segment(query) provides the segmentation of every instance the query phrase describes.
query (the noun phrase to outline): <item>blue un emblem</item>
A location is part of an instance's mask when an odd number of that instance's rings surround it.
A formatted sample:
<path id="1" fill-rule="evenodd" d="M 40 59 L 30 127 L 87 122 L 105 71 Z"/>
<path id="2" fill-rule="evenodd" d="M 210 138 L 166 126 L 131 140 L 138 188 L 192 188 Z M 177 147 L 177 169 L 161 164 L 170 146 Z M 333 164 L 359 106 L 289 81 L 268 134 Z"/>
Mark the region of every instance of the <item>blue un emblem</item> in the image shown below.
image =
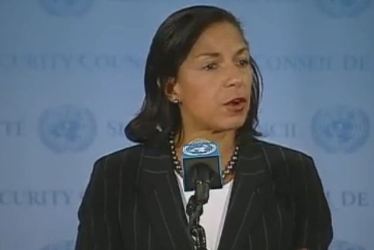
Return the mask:
<path id="1" fill-rule="evenodd" d="M 72 241 L 61 241 L 61 242 L 49 244 L 40 249 L 41 250 L 73 250 L 74 248 L 74 242 Z"/>
<path id="2" fill-rule="evenodd" d="M 356 17 L 358 16 L 367 9 L 368 9 L 371 3 L 371 0 L 316 0 L 316 2 L 318 6 L 321 10 L 327 14 L 332 17 L 338 18 L 349 17 Z"/>
<path id="3" fill-rule="evenodd" d="M 361 246 L 344 241 L 340 240 L 336 240 L 335 242 L 334 240 L 329 248 L 329 250 L 365 250 L 365 248 L 361 247 Z"/>
<path id="4" fill-rule="evenodd" d="M 93 115 L 89 110 L 72 106 L 66 105 L 55 108 L 49 109 L 43 112 L 39 120 L 39 134 L 42 142 L 53 151 L 57 153 L 68 152 L 66 151 L 74 152 L 83 150 L 90 146 L 94 139 L 97 131 L 95 119 Z"/>
<path id="5" fill-rule="evenodd" d="M 49 14 L 57 16 L 80 16 L 84 14 L 84 13 L 88 11 L 92 4 L 93 0 L 39 0 L 42 6 Z"/>
<path id="6" fill-rule="evenodd" d="M 207 140 L 195 140 L 191 142 L 183 147 L 183 152 L 185 155 L 192 156 L 202 156 L 211 154 L 217 150 L 217 145 Z"/>
<path id="7" fill-rule="evenodd" d="M 370 124 L 368 116 L 362 110 L 349 108 L 344 106 L 340 106 L 330 109 L 320 110 L 312 117 L 312 134 L 316 143 L 330 153 L 335 153 L 339 152 L 346 153 L 352 153 L 358 150 L 367 140 L 369 136 Z"/>

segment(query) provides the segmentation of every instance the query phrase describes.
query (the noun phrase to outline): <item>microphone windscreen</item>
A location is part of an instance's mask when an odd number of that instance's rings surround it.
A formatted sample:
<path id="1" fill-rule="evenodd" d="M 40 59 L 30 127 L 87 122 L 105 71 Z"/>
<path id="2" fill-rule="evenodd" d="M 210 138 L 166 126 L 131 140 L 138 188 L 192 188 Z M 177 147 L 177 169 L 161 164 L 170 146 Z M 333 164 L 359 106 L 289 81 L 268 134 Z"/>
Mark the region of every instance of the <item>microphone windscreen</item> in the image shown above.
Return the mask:
<path id="1" fill-rule="evenodd" d="M 213 142 L 206 140 L 202 139 L 198 139 L 191 142 L 183 146 L 182 157 L 183 170 L 184 190 L 187 191 L 191 191 L 195 188 L 194 182 L 197 180 L 192 175 L 194 172 L 194 167 L 198 168 L 204 166 L 208 167 L 210 171 L 210 189 L 218 189 L 222 188 L 223 179 L 222 181 L 220 158 L 219 148 L 217 144 Z"/>

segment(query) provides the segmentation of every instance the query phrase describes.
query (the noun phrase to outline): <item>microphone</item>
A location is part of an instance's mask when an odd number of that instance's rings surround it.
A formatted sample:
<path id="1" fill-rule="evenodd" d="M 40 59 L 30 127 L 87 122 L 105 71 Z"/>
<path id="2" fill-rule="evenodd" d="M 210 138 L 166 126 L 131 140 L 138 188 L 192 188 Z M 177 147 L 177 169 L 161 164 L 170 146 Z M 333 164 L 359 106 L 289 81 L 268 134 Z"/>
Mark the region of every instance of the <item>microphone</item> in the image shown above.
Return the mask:
<path id="1" fill-rule="evenodd" d="M 222 188 L 223 179 L 222 181 L 220 158 L 218 147 L 218 145 L 210 141 L 201 139 L 197 139 L 183 146 L 182 155 L 183 166 L 184 190 L 189 191 L 195 190 L 195 194 L 190 197 L 186 207 L 186 212 L 189 217 L 188 227 L 192 238 L 195 250 L 207 250 L 206 243 L 206 236 L 204 228 L 199 224 L 201 215 L 203 214 L 203 205 L 208 202 L 210 189 L 215 189 Z"/>
<path id="2" fill-rule="evenodd" d="M 218 189 L 222 188 L 222 184 L 223 182 L 221 174 L 221 170 L 220 157 L 218 146 L 216 143 L 207 140 L 201 139 L 197 139 L 183 146 L 182 155 L 183 168 L 184 188 L 185 191 L 190 191 L 195 190 L 197 193 L 203 190 L 196 190 L 196 184 L 204 184 L 202 188 L 205 189 Z"/>

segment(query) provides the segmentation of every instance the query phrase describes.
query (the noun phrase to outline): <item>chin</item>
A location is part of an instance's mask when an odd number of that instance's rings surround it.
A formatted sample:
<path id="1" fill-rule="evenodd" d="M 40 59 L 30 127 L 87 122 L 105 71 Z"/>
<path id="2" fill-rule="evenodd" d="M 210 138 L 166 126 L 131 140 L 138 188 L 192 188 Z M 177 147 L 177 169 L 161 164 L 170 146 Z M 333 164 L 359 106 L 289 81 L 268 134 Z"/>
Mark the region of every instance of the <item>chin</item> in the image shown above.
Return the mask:
<path id="1" fill-rule="evenodd" d="M 245 123 L 245 119 L 230 119 L 230 120 L 218 122 L 215 124 L 220 124 L 221 126 L 220 130 L 226 131 L 231 130 L 237 130 L 241 128 L 244 124 Z"/>

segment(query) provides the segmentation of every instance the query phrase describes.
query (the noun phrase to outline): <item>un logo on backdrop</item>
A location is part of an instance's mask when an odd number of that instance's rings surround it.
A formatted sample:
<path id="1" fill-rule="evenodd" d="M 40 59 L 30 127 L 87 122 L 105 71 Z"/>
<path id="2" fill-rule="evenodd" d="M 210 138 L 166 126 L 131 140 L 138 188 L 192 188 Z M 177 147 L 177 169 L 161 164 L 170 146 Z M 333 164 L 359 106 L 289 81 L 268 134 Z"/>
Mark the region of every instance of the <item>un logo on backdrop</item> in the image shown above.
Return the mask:
<path id="1" fill-rule="evenodd" d="M 361 246 L 344 241 L 340 240 L 335 240 L 337 241 L 333 241 L 329 249 L 330 250 L 365 250 L 365 248 L 361 247 Z"/>
<path id="2" fill-rule="evenodd" d="M 86 12 L 88 11 L 92 4 L 93 0 L 38 0 L 40 1 L 40 3 L 47 12 L 52 15 L 59 16 L 78 16 L 82 15 Z"/>
<path id="3" fill-rule="evenodd" d="M 41 250 L 73 250 L 74 248 L 74 242 L 72 241 L 62 241 L 60 242 L 49 244 L 40 249 Z"/>
<path id="4" fill-rule="evenodd" d="M 64 105 L 56 108 L 49 109 L 43 112 L 39 120 L 39 134 L 42 142 L 53 151 L 57 153 L 68 152 L 74 152 L 83 150 L 90 146 L 96 135 L 96 122 L 92 113 L 87 109 L 77 107 L 68 105 Z"/>
<path id="5" fill-rule="evenodd" d="M 367 114 L 361 110 L 351 108 L 344 106 L 338 106 L 333 108 L 320 110 L 312 117 L 312 134 L 316 143 L 330 153 L 335 153 L 339 152 L 346 153 L 352 153 L 359 149 L 367 140 L 369 136 L 370 124 Z"/>
<path id="6" fill-rule="evenodd" d="M 371 2 L 371 0 L 316 0 L 318 7 L 324 12 L 330 16 L 339 18 L 344 17 L 354 17 L 358 16 L 363 12 L 370 6 Z"/>

